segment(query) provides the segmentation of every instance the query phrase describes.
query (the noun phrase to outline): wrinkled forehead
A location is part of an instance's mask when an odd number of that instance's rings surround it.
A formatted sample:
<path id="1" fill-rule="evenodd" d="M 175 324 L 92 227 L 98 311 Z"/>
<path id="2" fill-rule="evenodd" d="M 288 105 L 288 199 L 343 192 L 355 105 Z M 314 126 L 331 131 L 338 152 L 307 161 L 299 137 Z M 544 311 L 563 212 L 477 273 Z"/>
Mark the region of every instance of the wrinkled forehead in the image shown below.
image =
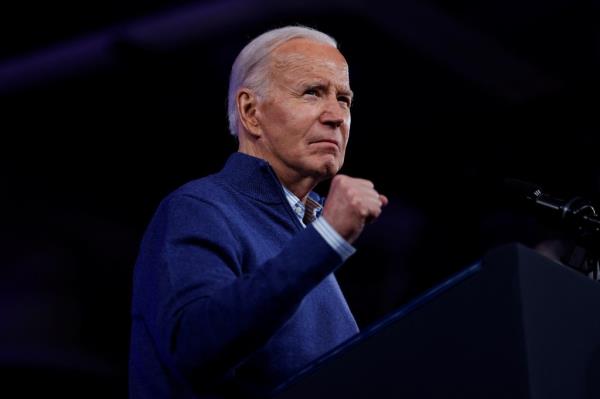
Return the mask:
<path id="1" fill-rule="evenodd" d="M 296 39 L 285 43 L 276 49 L 271 56 L 271 72 L 285 79 L 301 79 L 319 78 L 331 80 L 338 84 L 349 86 L 349 70 L 347 62 L 341 53 L 334 47 L 324 44 L 306 41 L 302 42 L 302 39 Z"/>

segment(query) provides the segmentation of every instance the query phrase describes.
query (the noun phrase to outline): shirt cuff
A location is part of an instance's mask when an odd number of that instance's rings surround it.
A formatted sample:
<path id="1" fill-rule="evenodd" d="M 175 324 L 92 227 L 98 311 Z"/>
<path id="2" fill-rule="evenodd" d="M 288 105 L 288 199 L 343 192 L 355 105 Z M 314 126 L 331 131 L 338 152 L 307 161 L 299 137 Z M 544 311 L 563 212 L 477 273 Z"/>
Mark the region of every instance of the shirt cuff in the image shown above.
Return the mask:
<path id="1" fill-rule="evenodd" d="M 338 232 L 334 230 L 332 226 L 322 217 L 318 217 L 312 224 L 317 231 L 328 244 L 339 254 L 343 261 L 344 261 L 353 254 L 356 250 L 352 245 L 347 242 L 344 238 L 340 236 Z"/>

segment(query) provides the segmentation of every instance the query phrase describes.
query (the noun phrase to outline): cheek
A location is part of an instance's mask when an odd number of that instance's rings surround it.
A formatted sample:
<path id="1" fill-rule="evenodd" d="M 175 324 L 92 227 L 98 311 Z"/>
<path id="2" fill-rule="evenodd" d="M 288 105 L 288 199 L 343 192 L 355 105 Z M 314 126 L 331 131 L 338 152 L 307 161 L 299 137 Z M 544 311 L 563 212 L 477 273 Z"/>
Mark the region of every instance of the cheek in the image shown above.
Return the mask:
<path id="1" fill-rule="evenodd" d="M 285 129 L 285 138 L 292 144 L 300 144 L 304 143 L 304 139 L 310 136 L 311 132 L 319 120 L 308 110 L 304 110 L 300 107 L 298 107 L 290 114 L 286 120 Z"/>
<path id="2" fill-rule="evenodd" d="M 270 128 L 276 127 L 275 128 L 284 126 L 289 123 L 289 118 L 286 112 L 276 105 L 274 104 L 269 106 L 268 106 L 264 113 L 264 120 L 267 126 L 272 127 Z"/>
<path id="3" fill-rule="evenodd" d="M 350 116 L 348 116 L 347 123 L 343 133 L 343 137 L 345 144 L 349 141 L 350 129 L 351 124 L 351 120 Z"/>
<path id="4" fill-rule="evenodd" d="M 267 122 L 268 120 L 269 125 L 274 127 L 278 130 L 282 130 L 286 137 L 297 135 L 305 123 L 304 120 L 307 119 L 304 115 L 308 114 L 307 110 L 303 109 L 303 107 L 285 103 L 281 104 L 275 103 L 271 105 L 269 110 L 265 114 Z"/>

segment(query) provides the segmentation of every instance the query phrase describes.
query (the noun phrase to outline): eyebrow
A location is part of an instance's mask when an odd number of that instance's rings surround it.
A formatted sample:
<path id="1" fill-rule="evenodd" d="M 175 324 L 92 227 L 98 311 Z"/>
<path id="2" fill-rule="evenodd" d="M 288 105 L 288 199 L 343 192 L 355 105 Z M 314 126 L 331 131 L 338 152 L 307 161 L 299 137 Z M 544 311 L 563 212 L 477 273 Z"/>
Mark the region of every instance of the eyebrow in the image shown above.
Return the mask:
<path id="1" fill-rule="evenodd" d="M 321 90 L 326 90 L 330 85 L 317 81 L 312 81 L 314 82 L 306 81 L 308 82 L 303 82 L 301 85 L 303 89 L 312 88 L 318 89 Z M 353 90 L 344 88 L 340 90 L 338 86 L 338 94 L 341 95 L 347 96 L 352 100 L 354 96 Z"/>

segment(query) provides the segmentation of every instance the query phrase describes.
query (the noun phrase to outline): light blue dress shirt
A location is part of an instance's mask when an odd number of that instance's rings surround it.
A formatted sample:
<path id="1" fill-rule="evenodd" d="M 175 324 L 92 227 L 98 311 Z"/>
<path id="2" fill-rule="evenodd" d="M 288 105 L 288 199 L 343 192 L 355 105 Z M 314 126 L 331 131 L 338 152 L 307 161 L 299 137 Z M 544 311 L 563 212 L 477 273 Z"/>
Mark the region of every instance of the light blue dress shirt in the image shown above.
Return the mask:
<path id="1" fill-rule="evenodd" d="M 357 250 L 343 238 L 339 234 L 324 218 L 320 217 L 323 207 L 311 198 L 308 196 L 307 201 L 312 201 L 310 209 L 313 212 L 316 219 L 312 224 L 317 231 L 328 244 L 339 254 L 343 261 L 344 261 Z M 286 198 L 303 227 L 306 227 L 304 220 L 305 213 L 307 208 L 297 196 L 286 188 L 287 187 L 282 186 L 285 192 Z"/>

